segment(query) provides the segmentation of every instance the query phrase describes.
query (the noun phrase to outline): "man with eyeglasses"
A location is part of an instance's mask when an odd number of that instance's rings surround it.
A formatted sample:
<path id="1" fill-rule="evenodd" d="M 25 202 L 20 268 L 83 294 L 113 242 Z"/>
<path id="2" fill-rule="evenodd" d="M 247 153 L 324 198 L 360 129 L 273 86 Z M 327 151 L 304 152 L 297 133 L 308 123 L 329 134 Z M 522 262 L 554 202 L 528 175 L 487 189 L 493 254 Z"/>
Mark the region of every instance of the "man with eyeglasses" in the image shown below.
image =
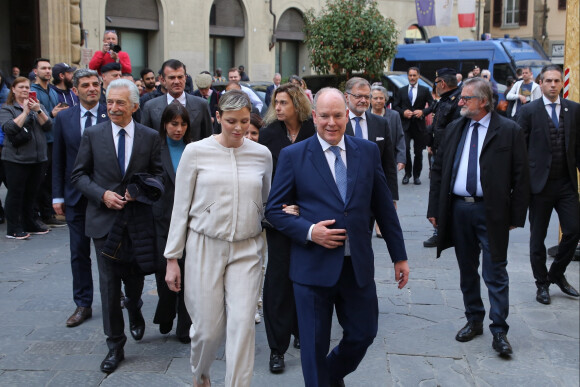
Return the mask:
<path id="1" fill-rule="evenodd" d="M 345 96 L 349 113 L 349 120 L 346 127 L 346 134 L 374 142 L 379 148 L 383 170 L 387 180 L 387 184 L 395 202 L 399 199 L 398 192 L 397 174 L 395 158 L 395 149 L 393 145 L 392 136 L 386 119 L 373 114 L 366 114 L 370 105 L 371 91 L 370 83 L 366 79 L 358 77 L 353 77 L 346 82 L 345 89 Z"/>
<path id="2" fill-rule="evenodd" d="M 449 123 L 460 117 L 459 98 L 461 91 L 457 86 L 456 70 L 452 68 L 443 68 L 436 71 L 435 87 L 436 91 L 440 98 L 433 110 L 434 115 L 432 125 L 428 128 L 429 138 L 428 147 L 429 145 L 434 159 L 444 134 L 445 129 Z M 424 247 L 428 248 L 437 246 L 437 228 L 434 228 L 433 234 L 430 238 L 423 242 Z"/>
<path id="3" fill-rule="evenodd" d="M 122 73 L 132 73 L 132 70 L 130 58 L 127 52 L 121 51 L 121 48 L 118 44 L 118 37 L 115 30 L 105 30 L 103 37 L 103 44 L 102 49 L 96 52 L 89 63 L 89 68 L 98 71 L 101 75 L 101 68 L 105 65 L 111 63 L 116 63 L 120 64 Z"/>
<path id="4" fill-rule="evenodd" d="M 438 229 L 437 258 L 445 248 L 454 246 L 460 273 L 460 286 L 463 296 L 467 323 L 456 335 L 456 341 L 466 342 L 483 333 L 485 309 L 481 296 L 480 277 L 478 270 L 481 252 L 482 275 L 488 289 L 490 304 L 489 318 L 493 321 L 489 326 L 493 337 L 492 346 L 501 356 L 510 356 L 513 351 L 507 337 L 509 327 L 506 321 L 509 310 L 509 279 L 507 269 L 507 250 L 510 229 L 524 226 L 529 199 L 529 176 L 524 133 L 516 123 L 494 112 L 492 102 L 492 90 L 489 82 L 481 78 L 473 78 L 465 81 L 459 103 L 462 118 L 454 121 L 447 126 L 432 168 L 427 218 Z"/>
<path id="5" fill-rule="evenodd" d="M 400 115 L 405 135 L 406 145 L 406 154 L 405 175 L 401 184 L 408 184 L 411 176 L 414 178 L 414 184 L 417 185 L 421 184 L 420 175 L 422 170 L 423 158 L 422 154 L 426 144 L 426 129 L 425 118 L 432 110 L 434 102 L 431 93 L 427 87 L 418 84 L 419 76 L 419 69 L 415 67 L 410 67 L 407 72 L 409 85 L 399 88 L 395 96 L 393 107 Z M 413 142 L 414 160 L 412 162 L 410 149 L 411 139 Z"/>

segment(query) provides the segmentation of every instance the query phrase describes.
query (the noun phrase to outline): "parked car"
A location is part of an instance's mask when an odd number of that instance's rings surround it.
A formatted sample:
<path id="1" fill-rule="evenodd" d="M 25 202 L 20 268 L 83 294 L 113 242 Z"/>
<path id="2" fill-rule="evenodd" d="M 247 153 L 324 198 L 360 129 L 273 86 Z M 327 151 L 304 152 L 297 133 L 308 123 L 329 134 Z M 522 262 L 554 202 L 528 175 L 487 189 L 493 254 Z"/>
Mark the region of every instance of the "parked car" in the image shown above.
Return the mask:
<path id="1" fill-rule="evenodd" d="M 240 84 L 249 88 L 259 97 L 263 104 L 262 110 L 260 114 L 263 116 L 267 110 L 267 107 L 265 103 L 265 96 L 267 87 L 274 83 L 270 81 L 251 81 L 249 82 L 240 82 Z M 220 93 L 224 91 L 228 83 L 229 82 L 214 82 L 212 85 L 213 88 Z"/>

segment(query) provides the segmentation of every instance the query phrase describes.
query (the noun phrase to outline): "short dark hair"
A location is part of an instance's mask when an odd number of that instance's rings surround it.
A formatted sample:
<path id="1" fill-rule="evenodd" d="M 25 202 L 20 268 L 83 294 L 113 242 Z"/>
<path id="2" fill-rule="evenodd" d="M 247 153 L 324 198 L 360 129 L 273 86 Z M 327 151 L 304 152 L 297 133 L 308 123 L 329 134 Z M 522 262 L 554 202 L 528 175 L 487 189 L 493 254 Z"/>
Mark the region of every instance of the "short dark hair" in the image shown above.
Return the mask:
<path id="1" fill-rule="evenodd" d="M 458 83 L 457 78 L 456 76 L 452 75 L 445 75 L 438 77 L 440 78 L 445 82 L 448 87 L 452 88 L 456 88 Z"/>
<path id="2" fill-rule="evenodd" d="M 174 70 L 179 70 L 177 69 L 183 68 L 186 73 L 186 67 L 184 63 L 176 59 L 169 59 L 163 63 L 161 68 L 160 75 L 162 75 L 165 79 L 165 76 L 164 71 L 166 67 L 168 67 Z"/>
<path id="3" fill-rule="evenodd" d="M 544 75 L 545 72 L 550 71 L 558 71 L 561 75 L 561 79 L 563 76 L 563 72 L 561 67 L 557 65 L 553 64 L 549 64 L 549 65 L 544 66 L 541 71 L 539 76 L 541 81 L 543 81 Z"/>
<path id="4" fill-rule="evenodd" d="M 159 131 L 161 141 L 165 143 L 167 135 L 166 124 L 170 122 L 177 117 L 180 117 L 183 121 L 187 123 L 187 128 L 182 140 L 187 144 L 192 141 L 191 134 L 191 126 L 190 117 L 188 111 L 179 101 L 175 100 L 168 105 L 165 109 L 162 114 Z"/>
<path id="5" fill-rule="evenodd" d="M 87 68 L 83 68 L 76 70 L 73 76 L 73 87 L 78 88 L 80 81 L 80 79 L 88 77 L 97 77 L 98 80 L 99 78 L 98 74 L 95 70 L 85 69 Z"/>
<path id="6" fill-rule="evenodd" d="M 417 74 L 420 74 L 420 71 L 418 67 L 412 66 L 413 67 L 409 67 L 407 71 L 407 73 L 408 75 L 410 71 L 413 70 L 417 72 Z"/>
<path id="7" fill-rule="evenodd" d="M 151 72 L 152 73 L 155 75 L 154 71 L 152 69 L 148 68 L 145 68 L 140 71 L 140 77 L 142 78 L 146 75 Z"/>
<path id="8" fill-rule="evenodd" d="M 36 58 L 34 63 L 34 67 L 32 68 L 37 69 L 39 61 L 40 62 L 46 62 L 50 63 L 50 60 L 46 58 Z"/>

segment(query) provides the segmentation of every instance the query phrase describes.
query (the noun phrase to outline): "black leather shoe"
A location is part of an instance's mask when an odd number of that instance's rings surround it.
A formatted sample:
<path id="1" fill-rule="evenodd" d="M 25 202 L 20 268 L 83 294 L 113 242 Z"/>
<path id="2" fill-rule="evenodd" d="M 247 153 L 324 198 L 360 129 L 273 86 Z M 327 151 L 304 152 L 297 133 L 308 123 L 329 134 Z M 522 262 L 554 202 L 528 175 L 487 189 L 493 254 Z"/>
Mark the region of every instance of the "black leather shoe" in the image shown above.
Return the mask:
<path id="1" fill-rule="evenodd" d="M 483 323 L 474 321 L 468 321 L 466 325 L 458 332 L 455 338 L 458 341 L 463 342 L 467 342 L 473 339 L 475 336 L 483 334 Z"/>
<path id="2" fill-rule="evenodd" d="M 547 305 L 551 303 L 551 298 L 549 292 L 549 286 L 547 285 L 540 285 L 537 290 L 536 299 L 538 302 Z"/>
<path id="3" fill-rule="evenodd" d="M 421 181 L 419 177 L 415 178 L 414 179 L 414 184 L 417 185 L 421 185 Z"/>
<path id="4" fill-rule="evenodd" d="M 297 337 L 294 338 L 293 347 L 295 347 L 293 348 L 300 349 L 300 339 Z"/>
<path id="5" fill-rule="evenodd" d="M 404 184 L 404 185 L 409 183 L 410 176 L 406 175 L 405 175 L 402 180 L 402 184 Z"/>
<path id="6" fill-rule="evenodd" d="M 433 235 L 425 241 L 423 243 L 424 247 L 429 248 L 433 247 L 437 247 L 438 237 L 437 235 Z"/>
<path id="7" fill-rule="evenodd" d="M 493 334 L 493 340 L 492 345 L 493 349 L 497 351 L 501 356 L 507 356 L 513 353 L 512 347 L 507 338 L 506 333 L 502 332 Z"/>
<path id="8" fill-rule="evenodd" d="M 111 349 L 101 364 L 100 368 L 102 372 L 104 372 L 108 374 L 114 372 L 117 368 L 121 361 L 124 360 L 124 351 L 123 347 L 118 349 Z"/>
<path id="9" fill-rule="evenodd" d="M 285 367 L 284 359 L 284 355 L 282 355 L 275 351 L 272 351 L 270 357 L 269 368 L 271 373 L 280 373 L 284 371 Z"/>
<path id="10" fill-rule="evenodd" d="M 336 381 L 331 381 L 329 385 L 331 387 L 345 387 L 345 384 L 343 379 Z"/>
<path id="11" fill-rule="evenodd" d="M 159 331 L 161 334 L 165 334 L 170 333 L 173 327 L 173 321 L 169 322 L 159 323 Z"/>
<path id="12" fill-rule="evenodd" d="M 129 313 L 129 325 L 131 334 L 134 340 L 138 341 L 141 340 L 144 334 L 145 326 L 145 322 L 142 314 L 140 310 L 136 311 L 138 312 L 133 313 Z"/>
<path id="13" fill-rule="evenodd" d="M 560 288 L 562 292 L 568 295 L 575 297 L 579 297 L 580 295 L 577 290 L 568 283 L 565 277 L 565 276 L 562 275 L 562 277 L 558 279 L 551 279 L 550 277 L 550 281 L 555 284 Z"/>

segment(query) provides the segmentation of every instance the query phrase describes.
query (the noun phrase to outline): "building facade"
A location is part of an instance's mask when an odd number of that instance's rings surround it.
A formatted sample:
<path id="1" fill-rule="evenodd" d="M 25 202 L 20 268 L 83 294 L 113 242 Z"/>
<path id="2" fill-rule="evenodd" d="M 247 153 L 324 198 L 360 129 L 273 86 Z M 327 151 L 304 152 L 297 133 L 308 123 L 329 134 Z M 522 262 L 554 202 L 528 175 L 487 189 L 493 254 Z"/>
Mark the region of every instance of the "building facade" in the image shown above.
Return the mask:
<path id="1" fill-rule="evenodd" d="M 94 52 L 102 47 L 103 33 L 107 30 L 117 30 L 122 49 L 130 54 L 134 76 L 138 77 L 140 69 L 147 67 L 157 70 L 166 58 L 182 59 L 191 74 L 204 70 L 214 71 L 217 66 L 227 72 L 228 68 L 243 64 L 251 80 L 270 80 L 275 72 L 281 72 L 284 78 L 292 74 L 307 75 L 312 73 L 306 47 L 303 41 L 303 15 L 310 7 L 320 12 L 327 0 L 83 0 L 5 0 L 0 4 L 0 50 L 3 54 L 0 63 L 0 68 L 6 71 L 15 64 L 25 72 L 29 71 L 35 58 L 41 56 L 48 57 L 54 63 L 63 62 L 82 66 L 87 64 Z M 448 0 L 455 11 L 449 27 L 417 27 L 414 0 L 377 0 L 378 7 L 383 15 L 394 19 L 399 29 L 399 40 L 409 37 L 426 39 L 436 35 L 455 35 L 463 39 L 476 39 L 476 28 L 458 28 L 456 1 Z"/>

